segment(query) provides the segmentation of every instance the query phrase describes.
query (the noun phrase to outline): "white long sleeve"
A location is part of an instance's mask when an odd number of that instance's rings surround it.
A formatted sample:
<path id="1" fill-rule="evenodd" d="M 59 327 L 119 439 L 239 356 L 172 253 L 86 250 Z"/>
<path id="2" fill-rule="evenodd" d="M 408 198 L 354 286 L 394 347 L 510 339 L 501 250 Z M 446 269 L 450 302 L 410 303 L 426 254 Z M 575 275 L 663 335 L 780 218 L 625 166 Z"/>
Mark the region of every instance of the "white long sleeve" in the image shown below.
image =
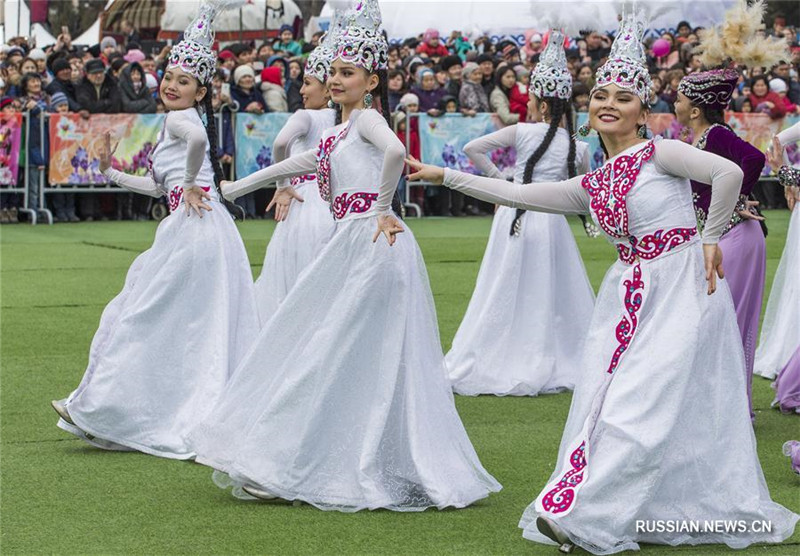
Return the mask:
<path id="1" fill-rule="evenodd" d="M 464 152 L 482 174 L 490 178 L 503 179 L 503 175 L 491 160 L 488 154 L 498 149 L 516 145 L 517 131 L 517 125 L 512 125 L 475 139 L 466 144 L 464 148 Z"/>
<path id="2" fill-rule="evenodd" d="M 484 201 L 527 210 L 559 214 L 589 214 L 590 197 L 581 185 L 583 175 L 559 182 L 537 182 L 535 188 L 501 179 L 477 176 L 445 168 L 443 185 Z"/>
<path id="3" fill-rule="evenodd" d="M 312 118 L 306 110 L 299 110 L 290 117 L 277 135 L 273 144 L 273 158 L 276 162 L 280 162 L 286 159 L 293 143 L 307 135 L 312 125 Z M 289 186 L 288 180 L 284 180 L 279 186 L 284 187 Z"/>
<path id="4" fill-rule="evenodd" d="M 119 185 L 132 192 L 146 195 L 158 198 L 163 195 L 163 191 L 159 189 L 152 177 L 148 176 L 136 176 L 130 175 L 112 168 L 108 168 L 103 173 L 108 180 Z"/>
<path id="5" fill-rule="evenodd" d="M 317 161 L 317 149 L 311 149 L 307 151 L 266 167 L 243 178 L 222 186 L 223 195 L 227 200 L 232 201 L 241 196 L 276 182 L 300 175 L 315 172 Z"/>
<path id="6" fill-rule="evenodd" d="M 382 151 L 384 155 L 380 180 L 378 197 L 376 201 L 376 210 L 381 213 L 385 213 L 391 211 L 391 202 L 403 171 L 404 166 L 405 148 L 397 136 L 391 129 L 384 118 L 376 110 L 364 110 L 358 117 L 356 121 L 357 130 L 361 137 Z"/>
<path id="7" fill-rule="evenodd" d="M 169 113 L 166 119 L 165 130 L 171 137 L 183 140 L 187 144 L 185 172 L 182 187 L 187 188 L 196 185 L 195 180 L 202 167 L 206 152 L 208 137 L 205 128 L 190 118 L 182 111 Z"/>
<path id="8" fill-rule="evenodd" d="M 782 145 L 785 146 L 792 143 L 800 141 L 800 121 L 792 126 L 784 130 L 777 134 L 777 137 Z"/>
<path id="9" fill-rule="evenodd" d="M 744 175 L 738 165 L 731 161 L 709 152 L 695 148 L 690 145 L 677 140 L 661 140 L 656 146 L 652 161 L 664 173 L 681 177 L 710 185 L 712 192 L 708 214 L 703 233 L 703 244 L 717 244 L 721 235 L 735 208 Z"/>

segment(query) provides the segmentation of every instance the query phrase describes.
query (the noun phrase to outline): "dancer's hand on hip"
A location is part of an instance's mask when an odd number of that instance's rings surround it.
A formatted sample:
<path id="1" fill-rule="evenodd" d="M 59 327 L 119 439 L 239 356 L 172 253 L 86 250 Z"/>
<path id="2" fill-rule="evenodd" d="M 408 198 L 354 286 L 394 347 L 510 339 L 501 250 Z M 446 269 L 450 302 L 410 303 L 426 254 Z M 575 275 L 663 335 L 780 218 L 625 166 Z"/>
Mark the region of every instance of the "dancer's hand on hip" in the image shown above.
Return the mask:
<path id="1" fill-rule="evenodd" d="M 391 246 L 395 243 L 397 234 L 404 232 L 404 229 L 398 219 L 392 214 L 379 215 L 377 219 L 377 230 L 373 237 L 373 243 L 376 243 L 381 234 L 385 235 L 390 246 Z"/>
<path id="2" fill-rule="evenodd" d="M 717 277 L 724 278 L 724 271 L 722 265 L 722 251 L 717 244 L 704 244 L 703 249 L 706 277 L 708 284 L 708 295 L 713 294 L 716 290 L 716 281 Z"/>
<path id="3" fill-rule="evenodd" d="M 415 172 L 408 175 L 407 179 L 410 181 L 422 181 L 437 185 L 442 185 L 444 178 L 444 168 L 432 165 L 424 164 L 412 156 L 406 157 L 406 162 Z"/>
<path id="4" fill-rule="evenodd" d="M 275 192 L 273 197 L 267 207 L 267 212 L 275 206 L 275 213 L 274 220 L 280 222 L 286 220 L 289 213 L 290 205 L 293 199 L 299 202 L 304 202 L 304 200 L 292 186 L 282 188 L 278 188 Z"/>
<path id="5" fill-rule="evenodd" d="M 183 195 L 186 213 L 187 217 L 191 215 L 193 209 L 201 219 L 202 217 L 202 213 L 201 209 L 211 212 L 213 209 L 203 201 L 212 199 L 211 198 L 210 194 L 198 186 L 193 186 L 184 189 Z"/>

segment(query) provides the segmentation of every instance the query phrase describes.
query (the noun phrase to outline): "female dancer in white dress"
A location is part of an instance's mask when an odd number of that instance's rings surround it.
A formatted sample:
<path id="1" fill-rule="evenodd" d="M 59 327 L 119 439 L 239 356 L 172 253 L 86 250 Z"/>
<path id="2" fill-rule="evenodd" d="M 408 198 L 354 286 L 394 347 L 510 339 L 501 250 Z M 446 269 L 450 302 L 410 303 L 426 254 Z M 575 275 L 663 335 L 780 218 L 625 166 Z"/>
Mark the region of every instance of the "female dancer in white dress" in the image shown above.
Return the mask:
<path id="1" fill-rule="evenodd" d="M 774 379 L 800 346 L 800 267 L 800 210 L 795 202 L 797 188 L 792 186 L 791 174 L 794 169 L 787 165 L 783 167 L 783 183 L 791 211 L 791 216 L 784 250 L 773 283 L 763 321 L 759 345 L 756 352 L 755 373 L 765 378 Z M 777 165 L 776 157 L 780 152 L 782 160 L 783 147 L 800 140 L 800 122 L 776 135 L 779 146 L 774 146 L 770 162 Z"/>
<path id="2" fill-rule="evenodd" d="M 234 495 L 242 495 L 240 487 L 253 496 L 304 501 L 322 509 L 345 511 L 382 508 L 400 511 L 418 511 L 430 507 L 464 507 L 502 488 L 482 467 L 459 418 L 444 368 L 434 305 L 422 256 L 411 232 L 403 226 L 389 207 L 404 165 L 404 149 L 382 115 L 370 107 L 373 91 L 380 86 L 382 107 L 386 107 L 387 45 L 381 34 L 377 1 L 360 2 L 338 44 L 328 83 L 334 101 L 341 106 L 343 123 L 325 132 L 318 152 L 302 153 L 231 184 L 222 184 L 225 195 L 232 199 L 273 182 L 316 170 L 322 195 L 329 200 L 337 222 L 335 234 L 318 258 L 304 271 L 243 360 L 217 406 L 191 436 L 200 462 L 226 473 L 214 472 L 218 486 L 234 484 Z"/>
<path id="3" fill-rule="evenodd" d="M 195 105 L 204 99 L 206 112 L 210 115 L 210 83 L 216 57 L 210 46 L 213 42 L 211 23 L 218 7 L 203 5 L 199 16 L 188 28 L 184 40 L 173 48 L 160 90 L 168 115 L 153 156 L 151 177 L 129 176 L 110 168 L 110 139 L 107 135 L 105 150 L 101 155 L 101 168 L 108 179 L 134 192 L 157 197 L 168 196 L 171 214 L 159 224 L 152 247 L 137 257 L 128 273 L 123 290 L 107 305 L 92 343 L 88 367 L 78 388 L 65 400 L 52 403 L 61 417 L 59 427 L 105 449 L 134 450 L 173 459 L 190 459 L 195 453 L 186 445 L 186 434 L 213 406 L 239 359 L 254 340 L 258 327 L 250 268 L 243 242 L 214 185 L 222 173 L 214 157 L 216 132 L 212 117 L 206 130 Z"/>
<path id="4" fill-rule="evenodd" d="M 584 373 L 577 384 L 553 476 L 519 522 L 525 538 L 541 542 L 556 541 L 565 552 L 578 545 L 597 555 L 638 549 L 640 542 L 672 545 L 722 543 L 739 548 L 758 542 L 779 542 L 790 536 L 799 517 L 771 500 L 758 459 L 745 391 L 743 349 L 727 284 L 716 280 L 722 272 L 718 239 L 736 203 L 743 172 L 732 162 L 675 140 L 644 141 L 650 83 L 641 40 L 645 23 L 629 15 L 624 17 L 608 62 L 598 70 L 589 110 L 591 126 L 599 132 L 610 159 L 595 172 L 562 182 L 526 186 L 411 162 L 417 173 L 409 177 L 439 183 L 485 200 L 532 210 L 569 214 L 589 212 L 618 250 L 620 260 L 611 267 L 601 287 L 584 349 Z M 711 185 L 713 192 L 702 244 L 697 234 L 689 178 Z M 744 521 L 747 530 L 715 529 L 710 520 Z M 748 527 L 752 522 L 771 521 L 771 531 Z"/>
<path id="5" fill-rule="evenodd" d="M 593 309 L 594 295 L 571 230 L 564 216 L 531 212 L 501 206 L 496 211 L 487 248 L 469 306 L 445 360 L 454 391 L 459 394 L 535 395 L 573 389 L 580 366 L 580 347 L 586 334 Z M 571 101 L 572 79 L 567 67 L 562 34 L 554 29 L 531 78 L 529 109 L 541 123 L 523 123 L 514 125 L 467 143 L 465 152 L 484 175 L 503 178 L 487 154 L 498 148 L 514 146 L 517 153 L 515 183 L 534 184 L 538 181 L 556 181 L 576 176 L 576 165 L 584 173 L 589 172 L 588 144 L 573 139 Z"/>
<path id="6" fill-rule="evenodd" d="M 265 323 L 275 312 L 300 274 L 319 254 L 333 235 L 335 228 L 335 222 L 331 215 L 329 205 L 319 195 L 316 174 L 311 173 L 292 178 L 290 184 L 303 202 L 297 201 L 285 191 L 277 190 L 267 210 L 275 206 L 275 218 L 278 222 L 267 248 L 261 274 L 254 284 L 260 320 Z M 334 42 L 340 22 L 333 21 L 329 32 L 323 37 L 319 45 L 309 56 L 306 63 L 301 93 L 305 109 L 295 112 L 288 120 L 276 138 L 273 147 L 273 156 L 278 163 L 294 153 L 302 153 L 318 146 L 323 131 L 335 125 L 335 111 L 326 107 L 330 97 L 325 84 L 332 59 Z"/>

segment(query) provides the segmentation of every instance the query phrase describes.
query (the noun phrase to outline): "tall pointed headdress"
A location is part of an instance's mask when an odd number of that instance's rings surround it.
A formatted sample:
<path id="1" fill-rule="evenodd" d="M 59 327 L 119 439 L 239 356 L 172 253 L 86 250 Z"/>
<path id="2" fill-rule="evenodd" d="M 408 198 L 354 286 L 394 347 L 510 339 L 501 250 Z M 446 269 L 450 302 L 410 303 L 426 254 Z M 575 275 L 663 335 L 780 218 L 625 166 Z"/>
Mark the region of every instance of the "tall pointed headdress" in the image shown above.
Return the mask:
<path id="1" fill-rule="evenodd" d="M 388 69 L 388 44 L 383 35 L 381 25 L 382 21 L 378 0 L 357 0 L 356 4 L 345 13 L 343 30 L 336 39 L 336 51 L 333 59 L 341 59 L 346 62 L 352 63 L 371 72 Z"/>
<path id="2" fill-rule="evenodd" d="M 182 40 L 172 48 L 169 56 L 167 68 L 179 68 L 198 79 L 201 84 L 206 84 L 210 82 L 216 68 L 216 55 L 212 48 L 214 41 L 213 21 L 221 11 L 243 3 L 241 0 L 204 0 L 200 6 L 198 14 L 186 29 Z"/>
<path id="3" fill-rule="evenodd" d="M 336 50 L 336 43 L 338 36 L 342 33 L 343 29 L 344 12 L 336 7 L 334 13 L 327 31 L 320 40 L 319 44 L 309 55 L 306 61 L 304 73 L 319 80 L 322 84 L 327 80 L 330 69 L 330 65 L 335 58 Z"/>
<path id="4" fill-rule="evenodd" d="M 565 37 L 560 31 L 553 29 L 550 33 L 547 45 L 541 54 L 537 65 L 531 74 L 529 92 L 539 98 L 554 97 L 567 100 L 571 98 L 572 92 L 572 77 L 567 67 L 567 61 L 564 46 Z"/>
<path id="5" fill-rule="evenodd" d="M 597 69 L 595 77 L 596 83 L 591 93 L 603 87 L 613 84 L 636 95 L 645 106 L 649 104 L 651 81 L 646 61 L 645 51 L 642 41 L 646 26 L 644 11 L 635 8 L 623 14 L 618 33 L 613 42 L 607 62 Z"/>

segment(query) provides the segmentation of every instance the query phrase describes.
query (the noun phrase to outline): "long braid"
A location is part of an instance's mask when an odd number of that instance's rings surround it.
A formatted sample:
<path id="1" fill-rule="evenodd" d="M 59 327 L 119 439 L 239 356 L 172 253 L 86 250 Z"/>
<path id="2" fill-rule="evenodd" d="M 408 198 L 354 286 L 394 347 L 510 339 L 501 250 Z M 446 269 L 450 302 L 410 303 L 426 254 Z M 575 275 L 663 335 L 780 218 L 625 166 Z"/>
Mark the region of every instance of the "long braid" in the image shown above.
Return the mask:
<path id="1" fill-rule="evenodd" d="M 215 188 L 221 201 L 232 216 L 243 218 L 243 211 L 236 205 L 226 200 L 223 196 L 220 184 L 224 177 L 219 159 L 218 148 L 218 134 L 215 115 L 213 110 L 211 85 L 208 85 L 206 94 L 202 102 L 206 116 L 206 130 L 209 143 L 210 159 L 214 177 Z"/>
<path id="2" fill-rule="evenodd" d="M 527 161 L 523 174 L 523 183 L 527 184 L 531 182 L 534 168 L 538 162 L 548 149 L 559 128 L 567 103 L 563 99 L 551 98 L 542 99 L 547 101 L 552 108 L 551 119 L 548 130 L 544 138 L 538 147 Z M 517 209 L 515 216 L 510 229 L 510 235 L 517 235 L 521 217 L 527 212 L 523 209 Z M 574 168 L 574 142 L 571 142 L 570 149 L 573 160 L 573 170 Z"/>
<path id="3" fill-rule="evenodd" d="M 568 102 L 565 114 L 566 119 L 567 131 L 570 138 L 570 146 L 568 158 L 568 178 L 576 177 L 577 173 L 575 164 L 576 152 L 576 142 L 574 130 L 573 113 L 572 104 Z M 580 213 L 578 216 L 585 230 L 587 230 L 588 222 L 586 215 Z"/>

